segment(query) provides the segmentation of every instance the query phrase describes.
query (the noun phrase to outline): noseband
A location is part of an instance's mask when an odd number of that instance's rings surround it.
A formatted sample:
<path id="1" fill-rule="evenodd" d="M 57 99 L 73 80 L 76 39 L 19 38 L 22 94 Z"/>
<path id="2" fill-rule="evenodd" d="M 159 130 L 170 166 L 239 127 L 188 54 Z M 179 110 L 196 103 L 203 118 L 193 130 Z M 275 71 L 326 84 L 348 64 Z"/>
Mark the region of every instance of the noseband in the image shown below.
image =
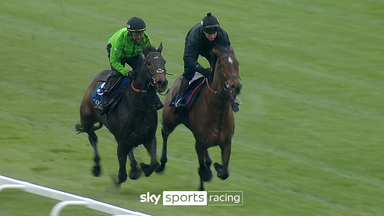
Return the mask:
<path id="1" fill-rule="evenodd" d="M 164 70 L 160 68 L 159 67 L 156 71 L 156 72 L 151 78 L 151 80 L 149 84 L 147 85 L 150 86 L 155 87 L 155 88 L 157 92 L 157 87 L 155 86 L 156 84 L 155 76 L 159 75 L 157 74 L 161 74 L 165 73 L 165 70 Z"/>

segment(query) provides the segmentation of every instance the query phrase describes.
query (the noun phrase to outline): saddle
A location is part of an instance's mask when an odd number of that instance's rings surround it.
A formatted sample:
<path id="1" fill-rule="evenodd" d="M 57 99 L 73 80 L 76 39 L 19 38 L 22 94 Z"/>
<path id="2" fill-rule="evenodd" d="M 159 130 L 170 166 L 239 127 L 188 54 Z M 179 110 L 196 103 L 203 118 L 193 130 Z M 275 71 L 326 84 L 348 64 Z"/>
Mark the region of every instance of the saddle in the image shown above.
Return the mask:
<path id="1" fill-rule="evenodd" d="M 186 105 L 187 111 L 189 111 L 197 97 L 203 85 L 206 85 L 205 78 L 202 74 L 198 73 L 195 73 L 195 75 L 191 80 L 188 87 L 187 92 L 181 101 L 185 103 Z M 242 103 L 240 99 L 236 96 L 232 94 L 231 95 L 231 105 L 234 112 L 238 112 L 239 111 L 239 107 Z M 177 93 L 170 104 L 170 106 L 171 106 L 175 107 L 176 103 L 179 98 Z"/>
<path id="2" fill-rule="evenodd" d="M 200 91 L 202 86 L 205 85 L 205 77 L 202 75 L 198 73 L 195 73 L 195 76 L 190 80 L 189 85 L 187 89 L 187 93 L 185 95 L 181 100 L 186 106 L 187 110 L 189 110 L 192 106 Z M 170 105 L 171 106 L 175 107 L 175 105 L 178 99 L 179 99 L 178 94 L 176 94 L 172 101 Z"/>
<path id="3" fill-rule="evenodd" d="M 109 112 L 113 110 L 120 100 L 122 96 L 122 94 L 127 86 L 131 83 L 132 79 L 126 76 L 125 76 L 118 86 L 116 86 L 109 92 L 107 97 L 103 96 L 104 92 L 103 86 L 104 86 L 106 82 L 102 82 L 95 91 L 92 95 L 92 99 L 94 102 L 96 106 L 100 104 L 103 97 L 103 99 L 107 98 L 106 104 L 110 104 L 111 108 L 110 108 Z"/>

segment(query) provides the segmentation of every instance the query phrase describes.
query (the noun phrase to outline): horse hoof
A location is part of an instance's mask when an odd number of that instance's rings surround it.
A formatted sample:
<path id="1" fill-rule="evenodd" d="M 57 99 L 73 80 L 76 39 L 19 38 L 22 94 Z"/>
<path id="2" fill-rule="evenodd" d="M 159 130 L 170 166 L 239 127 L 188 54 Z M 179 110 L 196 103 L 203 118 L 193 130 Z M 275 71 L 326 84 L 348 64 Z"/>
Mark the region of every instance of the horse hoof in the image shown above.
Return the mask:
<path id="1" fill-rule="evenodd" d="M 159 163 L 157 163 L 153 165 L 149 165 L 142 163 L 141 162 L 140 166 L 146 177 L 150 176 L 153 172 L 159 165 Z"/>
<path id="2" fill-rule="evenodd" d="M 217 172 L 221 172 L 222 170 L 223 165 L 222 167 L 222 165 L 218 163 L 214 163 L 214 167 Z"/>
<path id="3" fill-rule="evenodd" d="M 158 173 L 162 173 L 164 171 L 165 167 L 164 165 L 160 165 L 156 168 L 155 172 Z"/>
<path id="4" fill-rule="evenodd" d="M 96 177 L 99 177 L 101 172 L 101 169 L 99 165 L 94 165 L 92 170 L 92 174 Z"/>
<path id="5" fill-rule="evenodd" d="M 209 168 L 209 170 L 199 170 L 199 175 L 201 179 L 203 182 L 207 182 L 211 180 L 212 178 L 212 172 Z"/>
<path id="6" fill-rule="evenodd" d="M 139 172 L 130 172 L 129 177 L 131 180 L 136 180 L 141 176 Z"/>
<path id="7" fill-rule="evenodd" d="M 127 177 L 127 176 L 126 172 L 124 175 L 120 175 L 119 173 L 118 177 L 118 181 L 117 184 L 120 184 L 126 181 Z"/>
<path id="8" fill-rule="evenodd" d="M 213 176 L 211 171 L 209 170 L 210 171 L 206 173 L 206 177 L 202 180 L 205 182 L 209 182 L 212 178 L 212 176 Z"/>
<path id="9" fill-rule="evenodd" d="M 229 175 L 228 171 L 224 172 L 223 169 L 223 165 L 222 165 L 218 163 L 214 163 L 215 170 L 217 171 L 217 177 L 223 180 L 227 179 L 229 176 Z"/>
<path id="10" fill-rule="evenodd" d="M 229 174 L 228 173 L 220 172 L 217 174 L 218 178 L 219 178 L 223 180 L 227 179 L 229 176 Z"/>

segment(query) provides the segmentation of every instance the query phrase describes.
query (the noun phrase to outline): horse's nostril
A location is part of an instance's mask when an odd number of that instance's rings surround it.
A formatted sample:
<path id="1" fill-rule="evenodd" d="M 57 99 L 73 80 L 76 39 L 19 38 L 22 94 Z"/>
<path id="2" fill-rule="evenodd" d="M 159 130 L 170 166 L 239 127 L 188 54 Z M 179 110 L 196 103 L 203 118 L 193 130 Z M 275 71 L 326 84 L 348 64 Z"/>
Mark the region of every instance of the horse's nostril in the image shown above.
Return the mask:
<path id="1" fill-rule="evenodd" d="M 167 86 L 168 85 L 168 81 L 166 80 L 159 80 L 158 83 L 159 86 Z"/>
<path id="2" fill-rule="evenodd" d="M 157 83 L 158 90 L 163 91 L 167 88 L 168 84 L 168 81 L 166 80 L 159 80 Z"/>
<path id="3" fill-rule="evenodd" d="M 242 86 L 243 85 L 235 86 L 237 85 L 233 85 L 232 88 L 232 89 L 235 94 L 239 94 L 241 92 Z"/>

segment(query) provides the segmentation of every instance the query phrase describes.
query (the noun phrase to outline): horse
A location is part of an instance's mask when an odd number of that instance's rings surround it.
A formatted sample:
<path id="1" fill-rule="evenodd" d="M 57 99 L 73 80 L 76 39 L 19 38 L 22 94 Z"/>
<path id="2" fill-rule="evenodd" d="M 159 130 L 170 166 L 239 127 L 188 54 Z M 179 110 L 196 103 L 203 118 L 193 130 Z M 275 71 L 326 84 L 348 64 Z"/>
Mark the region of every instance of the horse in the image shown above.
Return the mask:
<path id="1" fill-rule="evenodd" d="M 221 154 L 222 164 L 214 163 L 218 178 L 225 180 L 229 177 L 228 167 L 231 151 L 231 141 L 234 134 L 235 124 L 234 116 L 231 104 L 231 94 L 236 95 L 240 93 L 242 86 L 239 75 L 239 63 L 234 54 L 233 47 L 217 47 L 212 50 L 217 57 L 212 81 L 210 82 L 205 78 L 207 84 L 202 87 L 196 100 L 188 112 L 183 114 L 175 113 L 172 106 L 168 106 L 176 95 L 181 81 L 181 77 L 177 78 L 169 90 L 164 102 L 165 105 L 162 111 L 162 127 L 161 132 L 163 140 L 163 144 L 162 153 L 159 166 L 155 172 L 163 172 L 167 159 L 167 141 L 169 136 L 178 125 L 182 123 L 193 133 L 195 140 L 195 148 L 198 158 L 199 166 L 198 173 L 200 177 L 200 191 L 204 190 L 203 182 L 211 181 L 212 176 L 212 172 L 210 168 L 212 161 L 208 153 L 208 148 L 218 145 L 221 149 Z"/>
<path id="2" fill-rule="evenodd" d="M 159 164 L 156 157 L 156 139 L 155 135 L 157 128 L 158 120 L 157 111 L 154 104 L 154 94 L 163 92 L 167 89 L 168 83 L 166 77 L 165 60 L 161 54 L 163 47 L 161 43 L 158 49 L 150 46 L 143 46 L 144 59 L 140 69 L 136 78 L 132 80 L 130 84 L 125 87 L 118 103 L 109 113 L 101 115 L 96 110 L 92 95 L 99 86 L 101 82 L 105 81 L 110 70 L 106 70 L 99 73 L 91 82 L 84 96 L 80 106 L 80 117 L 81 123 L 76 125 L 76 129 L 78 133 L 84 132 L 88 134 L 88 138 L 94 150 L 94 165 L 92 171 L 93 175 L 98 177 L 101 171 L 100 162 L 100 157 L 98 153 L 97 144 L 98 138 L 95 131 L 101 128 L 105 125 L 114 136 L 117 143 L 117 154 L 119 166 L 118 179 L 115 183 L 117 186 L 126 181 L 127 177 L 126 167 L 127 155 L 129 156 L 131 169 L 129 175 L 130 179 L 134 180 L 139 178 L 142 170 L 146 176 L 150 176 Z M 141 144 L 144 145 L 150 156 L 150 165 L 142 163 L 140 164 L 141 172 L 134 157 L 132 150 Z"/>

